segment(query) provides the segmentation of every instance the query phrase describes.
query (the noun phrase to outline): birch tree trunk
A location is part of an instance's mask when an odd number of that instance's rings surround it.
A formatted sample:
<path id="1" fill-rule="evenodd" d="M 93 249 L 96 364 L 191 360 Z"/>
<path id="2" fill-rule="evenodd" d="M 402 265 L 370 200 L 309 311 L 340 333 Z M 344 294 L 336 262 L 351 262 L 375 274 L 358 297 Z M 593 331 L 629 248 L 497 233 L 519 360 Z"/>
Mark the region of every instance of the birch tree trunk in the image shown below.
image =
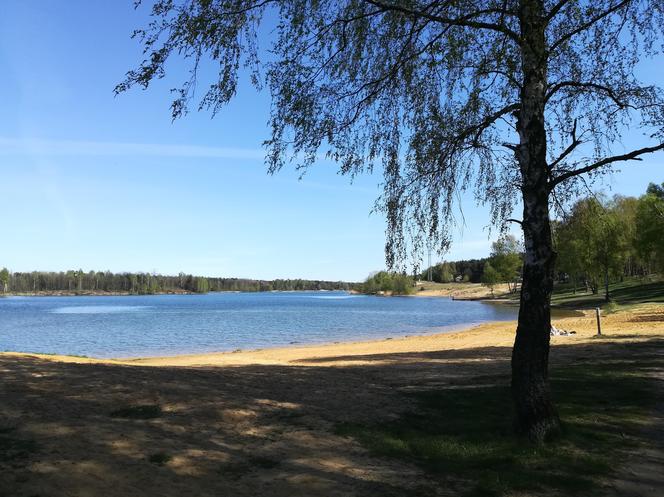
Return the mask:
<path id="1" fill-rule="evenodd" d="M 521 92 L 521 105 L 517 124 L 520 142 L 516 153 L 522 179 L 523 219 L 522 223 L 525 247 L 525 255 L 517 332 L 512 357 L 512 391 L 516 414 L 516 430 L 535 442 L 542 442 L 559 431 L 559 419 L 553 406 L 548 378 L 548 367 L 550 332 L 550 301 L 553 284 L 555 255 L 553 248 L 549 212 L 549 195 L 546 137 L 544 110 L 547 79 L 547 59 L 543 15 L 544 11 L 543 0 L 521 0 L 520 15 L 522 35 L 522 60 L 523 86 Z"/>

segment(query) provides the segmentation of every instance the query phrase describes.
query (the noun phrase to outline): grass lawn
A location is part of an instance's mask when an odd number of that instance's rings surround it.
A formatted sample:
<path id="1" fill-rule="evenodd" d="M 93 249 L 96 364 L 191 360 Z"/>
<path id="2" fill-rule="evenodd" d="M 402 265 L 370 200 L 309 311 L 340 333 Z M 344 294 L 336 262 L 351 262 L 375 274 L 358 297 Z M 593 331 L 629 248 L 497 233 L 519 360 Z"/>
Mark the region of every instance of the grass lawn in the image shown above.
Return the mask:
<path id="1" fill-rule="evenodd" d="M 631 278 L 623 280 L 623 282 L 611 284 L 609 288 L 610 296 L 615 305 L 625 306 L 630 305 L 649 302 L 664 302 L 664 280 L 660 280 L 650 281 L 638 278 Z M 552 297 L 552 305 L 564 307 L 584 308 L 602 306 L 606 305 L 603 287 L 597 295 L 578 290 L 574 293 L 571 285 L 559 285 L 554 288 L 554 293 Z"/>
<path id="2" fill-rule="evenodd" d="M 648 368 L 663 367 L 664 361 L 652 344 L 632 344 L 639 349 L 638 360 L 607 360 L 552 370 L 552 385 L 555 400 L 564 423 L 564 435 L 559 439 L 539 449 L 514 438 L 511 426 L 511 401 L 507 378 L 496 378 L 497 386 L 468 387 L 414 394 L 419 405 L 416 411 L 392 423 L 377 425 L 344 424 L 338 426 L 338 433 L 353 437 L 376 455 L 402 459 L 417 463 L 433 478 L 442 480 L 447 487 L 458 484 L 459 495 L 474 496 L 494 496 L 518 493 L 554 491 L 557 495 L 589 495 L 603 477 L 608 476 L 627 451 L 634 450 L 645 441 L 641 437 L 655 401 L 654 381 L 648 377 Z"/>
<path id="3" fill-rule="evenodd" d="M 643 303 L 664 303 L 664 278 L 659 277 L 648 278 L 627 278 L 621 282 L 610 284 L 610 294 L 612 302 L 609 306 L 614 308 L 618 306 L 628 306 Z M 579 287 L 575 293 L 571 284 L 555 284 L 552 299 L 552 305 L 556 307 L 580 309 L 585 308 L 606 307 L 603 287 L 598 294 L 592 294 Z M 489 290 L 481 285 L 473 283 L 448 283 L 444 284 L 431 282 L 422 282 L 418 287 L 418 291 L 452 292 L 461 296 L 465 294 L 478 298 L 489 298 Z M 496 286 L 495 295 L 518 303 L 520 297 L 519 293 L 508 293 L 506 283 Z"/>

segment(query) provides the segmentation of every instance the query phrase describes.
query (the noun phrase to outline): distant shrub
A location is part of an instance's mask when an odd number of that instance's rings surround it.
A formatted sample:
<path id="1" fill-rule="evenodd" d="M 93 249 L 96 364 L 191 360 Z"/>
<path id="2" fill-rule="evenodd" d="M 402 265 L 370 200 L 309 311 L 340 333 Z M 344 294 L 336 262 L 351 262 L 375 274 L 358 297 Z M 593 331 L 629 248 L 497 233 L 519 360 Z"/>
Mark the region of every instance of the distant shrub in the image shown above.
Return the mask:
<path id="1" fill-rule="evenodd" d="M 484 270 L 481 281 L 482 284 L 490 289 L 492 297 L 494 296 L 494 289 L 500 280 L 500 275 L 488 261 L 484 266 Z"/>
<path id="2" fill-rule="evenodd" d="M 404 274 L 384 271 L 380 271 L 370 276 L 361 286 L 362 293 L 369 294 L 377 294 L 381 292 L 388 293 L 395 295 L 409 295 L 414 293 L 414 282 L 412 277 Z"/>
<path id="3" fill-rule="evenodd" d="M 620 308 L 619 304 L 618 303 L 614 301 L 610 301 L 604 308 L 604 309 L 607 314 L 611 314 L 617 312 Z"/>

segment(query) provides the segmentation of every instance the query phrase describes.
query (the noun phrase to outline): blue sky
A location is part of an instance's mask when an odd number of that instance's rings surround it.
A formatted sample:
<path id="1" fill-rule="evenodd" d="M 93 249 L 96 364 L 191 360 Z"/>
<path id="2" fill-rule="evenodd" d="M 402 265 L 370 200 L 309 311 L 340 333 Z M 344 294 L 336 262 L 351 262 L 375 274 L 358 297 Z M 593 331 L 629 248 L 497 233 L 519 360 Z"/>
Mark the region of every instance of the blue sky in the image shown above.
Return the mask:
<path id="1" fill-rule="evenodd" d="M 242 83 L 237 98 L 215 118 L 195 112 L 172 124 L 169 111 L 170 90 L 179 80 L 160 81 L 147 92 L 136 90 L 114 98 L 112 89 L 141 58 L 140 48 L 129 34 L 144 23 L 146 9 L 133 10 L 133 0 L 41 1 L 3 0 L 0 18 L 0 91 L 3 107 L 0 122 L 0 184 L 3 207 L 0 217 L 0 264 L 15 271 L 77 268 L 122 271 L 190 272 L 195 274 L 265 278 L 292 277 L 357 280 L 384 266 L 384 220 L 380 214 L 370 214 L 381 177 L 360 175 L 351 185 L 349 178 L 337 175 L 335 165 L 324 161 L 312 168 L 302 181 L 292 169 L 268 177 L 263 166 L 261 143 L 267 137 L 268 97 Z M 448 260 L 486 256 L 491 241 L 485 209 L 476 207 L 470 196 L 462 199 L 466 226 L 458 228 Z M 664 153 L 612 175 L 600 188 L 617 194 L 640 195 L 650 181 L 664 182 Z M 661 84 L 664 72 L 660 63 L 647 67 L 647 76 Z M 172 64 L 174 75 L 182 67 Z"/>

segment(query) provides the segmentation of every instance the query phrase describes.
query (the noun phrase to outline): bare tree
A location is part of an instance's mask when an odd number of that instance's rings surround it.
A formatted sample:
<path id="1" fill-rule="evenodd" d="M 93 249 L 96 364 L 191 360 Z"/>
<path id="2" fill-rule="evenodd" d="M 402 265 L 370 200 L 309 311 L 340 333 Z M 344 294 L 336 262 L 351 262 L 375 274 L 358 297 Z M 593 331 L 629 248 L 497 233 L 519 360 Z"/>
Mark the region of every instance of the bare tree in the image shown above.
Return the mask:
<path id="1" fill-rule="evenodd" d="M 525 255 L 519 319 L 512 359 L 512 385 L 518 430 L 538 442 L 559 431 L 559 420 L 551 400 L 548 378 L 550 308 L 555 256 L 551 240 L 550 205 L 572 197 L 581 183 L 611 169 L 612 165 L 664 149 L 664 100 L 660 88 L 640 83 L 633 72 L 640 60 L 661 55 L 664 26 L 664 4 L 659 0 L 157 0 L 152 5 L 150 24 L 136 33 L 147 57 L 115 90 L 120 93 L 135 85 L 147 88 L 153 79 L 165 76 L 167 60 L 179 56 L 191 62 L 191 69 L 172 103 L 173 118 L 181 117 L 192 104 L 215 113 L 234 96 L 244 66 L 257 88 L 268 87 L 273 101 L 265 156 L 270 173 L 293 161 L 301 169 L 313 165 L 323 150 L 347 175 L 382 167 L 385 190 L 377 202 L 387 216 L 386 259 L 390 267 L 403 264 L 411 250 L 418 250 L 433 237 L 442 249 L 449 244 L 455 198 L 466 189 L 490 209 L 493 222 L 501 227 L 521 200 Z M 619 135 L 628 126 L 640 126 L 648 142 L 640 149 L 623 151 Z M 211 63 L 218 69 L 212 81 L 200 82 L 200 68 Z M 207 88 L 198 100 L 193 99 L 195 86 Z M 258 46 L 265 39 L 270 47 Z"/>

